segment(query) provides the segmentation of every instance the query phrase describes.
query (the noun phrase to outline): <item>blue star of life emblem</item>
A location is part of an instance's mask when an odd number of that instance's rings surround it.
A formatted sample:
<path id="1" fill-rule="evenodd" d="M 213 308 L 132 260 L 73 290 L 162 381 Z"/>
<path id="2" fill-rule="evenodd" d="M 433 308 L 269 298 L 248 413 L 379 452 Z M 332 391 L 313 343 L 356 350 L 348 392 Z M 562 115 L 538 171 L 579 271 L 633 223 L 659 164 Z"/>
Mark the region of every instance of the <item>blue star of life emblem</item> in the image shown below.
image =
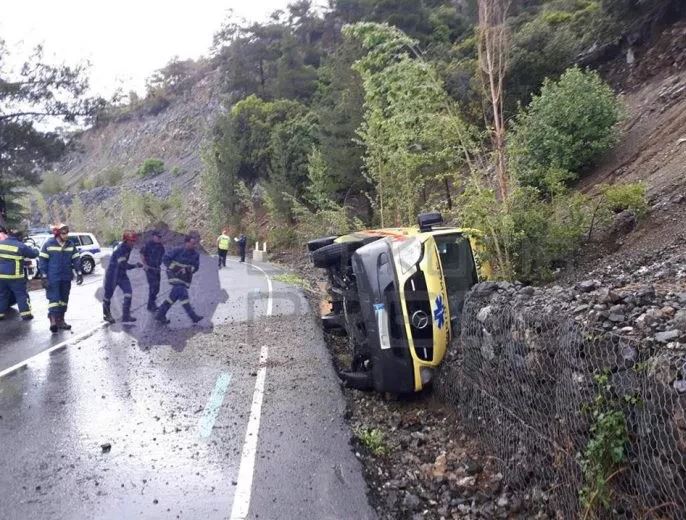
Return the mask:
<path id="1" fill-rule="evenodd" d="M 445 322 L 445 309 L 443 299 L 441 295 L 438 295 L 435 300 L 435 307 L 433 315 L 436 322 L 438 328 L 441 329 Z"/>

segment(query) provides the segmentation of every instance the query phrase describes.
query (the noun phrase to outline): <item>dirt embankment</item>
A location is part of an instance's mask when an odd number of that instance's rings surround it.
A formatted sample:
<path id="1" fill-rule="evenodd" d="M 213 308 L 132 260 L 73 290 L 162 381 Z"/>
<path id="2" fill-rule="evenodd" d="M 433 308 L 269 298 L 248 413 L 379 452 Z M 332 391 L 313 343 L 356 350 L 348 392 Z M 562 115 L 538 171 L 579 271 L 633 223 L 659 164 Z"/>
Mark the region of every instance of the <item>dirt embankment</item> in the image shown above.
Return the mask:
<path id="1" fill-rule="evenodd" d="M 665 29 L 656 40 L 644 48 L 638 48 L 631 64 L 622 61 L 605 66 L 603 73 L 620 92 L 626 108 L 626 117 L 622 126 L 622 137 L 620 143 L 595 171 L 584 177 L 579 186 L 582 191 L 592 193 L 600 183 L 641 182 L 646 184 L 651 208 L 648 216 L 635 231 L 619 241 L 619 249 L 614 253 L 617 258 L 659 250 L 669 245 L 683 243 L 682 232 L 686 227 L 686 20 Z"/>

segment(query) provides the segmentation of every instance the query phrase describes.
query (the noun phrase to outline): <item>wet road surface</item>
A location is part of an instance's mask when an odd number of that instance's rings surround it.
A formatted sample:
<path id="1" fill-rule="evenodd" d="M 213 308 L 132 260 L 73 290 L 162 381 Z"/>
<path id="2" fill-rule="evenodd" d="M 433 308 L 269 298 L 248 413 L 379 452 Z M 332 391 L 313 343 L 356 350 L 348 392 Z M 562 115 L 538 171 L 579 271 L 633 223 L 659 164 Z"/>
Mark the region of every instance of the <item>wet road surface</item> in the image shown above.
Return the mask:
<path id="1" fill-rule="evenodd" d="M 344 403 L 320 331 L 298 289 L 270 280 L 276 270 L 267 264 L 254 267 L 233 261 L 217 274 L 214 258 L 205 258 L 191 293 L 191 302 L 206 319 L 194 327 L 179 307 L 169 313 L 172 323 L 166 327 L 152 323 L 144 307 L 146 286 L 134 281 L 134 313 L 139 319 L 134 326 L 100 326 L 97 273 L 73 291 L 67 318 L 74 326 L 74 333 L 51 337 L 45 317 L 37 310 L 37 319 L 28 324 L 15 320 L 3 321 L 0 343 L 0 372 L 18 364 L 22 367 L 0 377 L 0 515 L 3 519 L 166 518 L 214 519 L 271 518 L 363 519 L 375 517 L 368 503 L 360 466 L 349 447 L 350 432 L 343 419 Z M 33 309 L 40 308 L 42 294 L 32 293 Z M 49 353 L 46 349 L 71 341 Z M 78 334 L 96 329 L 81 340 Z M 115 318 L 120 314 L 115 298 Z"/>

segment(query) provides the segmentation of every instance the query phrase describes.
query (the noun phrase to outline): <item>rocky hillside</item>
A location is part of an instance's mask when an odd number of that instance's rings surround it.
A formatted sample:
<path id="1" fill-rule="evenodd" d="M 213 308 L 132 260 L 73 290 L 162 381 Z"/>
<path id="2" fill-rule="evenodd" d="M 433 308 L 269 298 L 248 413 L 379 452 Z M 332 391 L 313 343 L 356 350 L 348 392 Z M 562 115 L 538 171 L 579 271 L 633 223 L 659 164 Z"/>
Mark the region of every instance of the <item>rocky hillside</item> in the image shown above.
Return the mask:
<path id="1" fill-rule="evenodd" d="M 202 170 L 201 149 L 216 116 L 221 110 L 217 71 L 206 65 L 181 92 L 162 92 L 156 99 L 143 101 L 140 106 L 84 132 L 78 137 L 78 147 L 58 165 L 57 171 L 64 176 L 65 184 L 74 189 L 82 181 L 94 178 L 103 172 L 113 169 L 122 169 L 125 184 L 135 185 L 142 180 L 135 174 L 145 159 L 158 158 L 165 162 L 165 173 L 155 178 L 156 182 L 168 186 L 188 186 Z"/>
<path id="2" fill-rule="evenodd" d="M 653 44 L 637 48 L 628 63 L 625 57 L 605 67 L 604 74 L 622 94 L 627 111 L 620 143 L 599 167 L 581 182 L 582 191 L 592 191 L 599 183 L 607 183 L 643 181 L 647 185 L 651 208 L 649 216 L 635 232 L 621 239 L 617 254 L 622 255 L 656 250 L 682 240 L 678 233 L 686 223 L 686 177 L 683 172 L 686 161 L 686 21 L 682 21 L 664 31 Z"/>

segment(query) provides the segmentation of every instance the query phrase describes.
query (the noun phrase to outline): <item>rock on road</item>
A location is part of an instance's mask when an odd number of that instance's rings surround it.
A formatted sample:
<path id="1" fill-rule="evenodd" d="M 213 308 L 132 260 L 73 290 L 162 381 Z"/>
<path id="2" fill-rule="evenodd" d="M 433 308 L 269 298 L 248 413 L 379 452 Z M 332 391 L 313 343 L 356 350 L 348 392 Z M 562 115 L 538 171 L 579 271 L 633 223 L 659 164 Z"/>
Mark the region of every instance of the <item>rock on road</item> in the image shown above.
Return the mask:
<path id="1" fill-rule="evenodd" d="M 28 324 L 12 318 L 0 324 L 0 516 L 4 519 L 78 519 L 167 518 L 210 519 L 261 518 L 373 519 L 360 466 L 349 446 L 350 431 L 343 419 L 344 401 L 317 323 L 299 289 L 270 280 L 278 271 L 267 263 L 255 267 L 233 261 L 217 274 L 215 259 L 204 256 L 190 299 L 206 319 L 195 328 L 177 305 L 170 313 L 171 326 L 157 325 L 143 307 L 147 287 L 140 271 L 132 275 L 137 323 L 131 327 L 101 325 L 100 302 L 95 298 L 102 281 L 101 274 L 86 278 L 83 287 L 74 287 L 67 317 L 75 331 L 54 337 L 48 332 L 43 291 L 31 293 L 36 319 Z M 115 318 L 121 314 L 115 301 Z"/>

